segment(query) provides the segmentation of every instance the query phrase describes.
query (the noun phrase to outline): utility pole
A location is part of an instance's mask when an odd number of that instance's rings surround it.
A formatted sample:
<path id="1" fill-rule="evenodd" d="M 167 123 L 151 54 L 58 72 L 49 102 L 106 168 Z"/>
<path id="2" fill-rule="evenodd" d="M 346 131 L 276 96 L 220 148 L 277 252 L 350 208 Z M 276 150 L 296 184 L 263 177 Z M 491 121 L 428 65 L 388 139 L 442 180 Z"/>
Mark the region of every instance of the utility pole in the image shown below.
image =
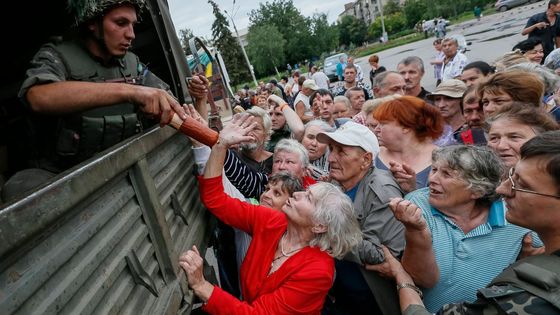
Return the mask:
<path id="1" fill-rule="evenodd" d="M 382 29 L 382 35 L 383 41 L 384 43 L 388 41 L 388 35 L 386 31 L 384 23 L 384 19 L 383 12 L 382 3 L 380 0 L 376 0 L 380 14 Z"/>
<path id="2" fill-rule="evenodd" d="M 253 67 L 250 62 L 245 50 L 244 46 L 238 32 L 233 16 L 228 13 L 227 10 L 223 10 L 228 16 L 232 22 L 237 38 L 243 54 L 248 67 L 249 67 L 250 73 L 254 82 L 255 86 L 259 86 L 258 85 L 254 72 Z M 232 5 L 235 5 L 235 0 L 234 0 Z M 235 15 L 235 13 L 232 14 Z"/>

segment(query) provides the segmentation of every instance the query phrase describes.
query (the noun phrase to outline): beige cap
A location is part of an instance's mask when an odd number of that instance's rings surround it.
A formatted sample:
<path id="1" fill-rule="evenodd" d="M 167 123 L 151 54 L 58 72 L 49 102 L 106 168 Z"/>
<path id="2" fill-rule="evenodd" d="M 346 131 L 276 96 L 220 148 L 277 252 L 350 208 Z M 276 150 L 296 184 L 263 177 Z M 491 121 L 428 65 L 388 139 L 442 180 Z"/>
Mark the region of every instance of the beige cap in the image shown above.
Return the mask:
<path id="1" fill-rule="evenodd" d="M 312 90 L 318 90 L 319 88 L 316 84 L 314 80 L 312 79 L 308 79 L 306 80 L 305 80 L 302 86 L 302 88 L 308 88 Z"/>
<path id="2" fill-rule="evenodd" d="M 429 99 L 433 100 L 434 96 L 438 95 L 442 95 L 447 96 L 451 98 L 462 98 L 465 91 L 466 91 L 467 87 L 463 81 L 455 79 L 450 79 L 442 82 L 436 87 L 435 91 L 427 96 Z"/>

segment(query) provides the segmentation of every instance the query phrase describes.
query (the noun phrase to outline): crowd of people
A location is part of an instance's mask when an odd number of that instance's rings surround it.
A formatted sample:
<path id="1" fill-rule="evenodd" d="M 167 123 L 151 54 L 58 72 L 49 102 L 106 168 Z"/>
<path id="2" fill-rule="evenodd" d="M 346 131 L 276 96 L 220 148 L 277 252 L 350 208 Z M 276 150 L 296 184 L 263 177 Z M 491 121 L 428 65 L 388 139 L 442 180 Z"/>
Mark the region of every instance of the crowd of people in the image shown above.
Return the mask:
<path id="1" fill-rule="evenodd" d="M 370 85 L 353 62 L 345 64 L 342 81 L 332 87 L 315 67 L 307 77 L 294 70 L 293 77 L 261 84 L 257 91 L 241 90 L 233 119 L 220 131 L 218 141 L 210 147 L 192 139 L 202 203 L 222 224 L 221 229 L 231 228 L 235 237 L 218 237 L 217 243 L 233 243 L 234 253 L 217 253 L 221 287 L 205 279 L 203 254 L 195 246 L 180 256 L 179 263 L 195 296 L 202 302 L 204 311 L 213 314 L 421 314 L 440 311 L 446 314 L 506 314 L 513 309 L 520 314 L 559 314 L 560 218 L 560 135 L 558 101 L 560 54 L 557 49 L 543 55 L 538 41 L 517 44 L 513 51 L 489 64 L 483 61 L 470 62 L 459 52 L 456 38 L 446 37 L 433 43 L 442 49 L 440 59 L 429 62 L 439 69 L 435 91 L 427 91 L 421 84 L 425 72 L 423 59 L 409 55 L 393 67 L 380 67 L 378 56 L 371 56 Z M 208 81 L 202 76 L 195 76 L 188 85 L 196 104 L 181 106 L 161 85 L 156 87 L 127 84 L 117 80 L 134 78 L 145 71 L 137 56 L 128 51 L 143 2 L 123 1 L 79 17 L 84 41 L 44 46 L 36 56 L 21 89 L 21 100 L 35 112 L 65 114 L 58 140 L 43 160 L 53 173 L 70 163 L 76 164 L 122 139 L 109 137 L 118 119 L 120 137 L 141 132 L 134 105 L 164 126 L 176 115 L 207 124 Z M 83 62 L 97 61 L 98 76 L 109 73 L 115 76 L 100 84 L 97 77 L 79 80 Z M 82 129 L 72 129 L 79 117 Z M 74 148 L 72 140 L 83 141 Z"/>
<path id="2" fill-rule="evenodd" d="M 371 56 L 370 84 L 357 76 L 358 69 L 350 61 L 343 69 L 343 81 L 325 88 L 311 77 L 298 77 L 298 95 L 292 103 L 272 82 L 263 86 L 258 97 L 263 99 L 252 107 L 242 108 L 220 135 L 219 145 L 205 149 L 201 196 L 211 213 L 248 236 L 235 239 L 235 248 L 242 253 L 237 263 L 240 294 L 231 296 L 200 277 L 202 258 L 194 248 L 182 256 L 181 263 L 195 292 L 205 303 L 204 310 L 218 313 L 221 308 L 233 309 L 232 313 L 269 311 L 275 314 L 391 314 L 442 313 L 481 314 L 488 311 L 506 314 L 512 306 L 522 314 L 558 314 L 557 292 L 539 284 L 546 271 L 559 280 L 558 271 L 539 258 L 558 265 L 559 233 L 551 220 L 524 217 L 528 211 L 535 211 L 534 217 L 545 218 L 558 204 L 558 177 L 555 163 L 560 157 L 560 131 L 557 101 L 560 79 L 555 72 L 559 54 L 554 50 L 545 61 L 539 40 L 526 40 L 512 47 L 512 51 L 489 63 L 479 60 L 471 62 L 457 50 L 456 38 L 446 37 L 433 43 L 442 51 L 439 61 L 430 61 L 439 71 L 435 91 L 427 91 L 421 84 L 424 73 L 424 61 L 418 56 L 406 56 L 393 68 L 379 66 L 379 56 Z M 519 268 L 535 267 L 536 273 L 515 277 Z M 272 166 L 268 169 L 261 167 L 269 155 Z M 324 254 L 321 258 L 310 255 L 317 249 Z M 314 238 L 321 237 L 326 243 L 317 242 Z M 334 250 L 341 243 L 345 249 Z M 300 204 L 304 197 L 309 205 Z"/>

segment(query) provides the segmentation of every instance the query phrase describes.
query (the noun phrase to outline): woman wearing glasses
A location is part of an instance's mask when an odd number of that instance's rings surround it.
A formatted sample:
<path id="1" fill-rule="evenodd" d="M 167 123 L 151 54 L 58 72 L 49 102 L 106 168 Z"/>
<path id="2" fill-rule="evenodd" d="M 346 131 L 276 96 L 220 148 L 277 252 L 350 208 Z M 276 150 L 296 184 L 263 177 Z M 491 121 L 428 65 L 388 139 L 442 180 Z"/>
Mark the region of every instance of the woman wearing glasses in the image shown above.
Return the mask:
<path id="1" fill-rule="evenodd" d="M 432 167 L 429 177 L 429 186 L 410 193 L 403 199 L 392 199 L 391 206 L 396 216 L 405 226 L 406 245 L 401 262 L 416 284 L 423 287 L 424 302 L 429 312 L 435 312 L 445 304 L 460 300 L 471 302 L 476 299 L 476 290 L 484 286 L 506 267 L 517 259 L 522 247 L 522 240 L 529 230 L 509 223 L 505 220 L 506 209 L 495 190 L 499 184 L 504 173 L 503 164 L 493 151 L 487 147 L 457 145 L 435 149 L 432 155 Z M 541 245 L 534 235 L 535 245 Z"/>
<path id="2" fill-rule="evenodd" d="M 501 112 L 486 120 L 488 127 L 488 141 L 487 145 L 496 152 L 506 167 L 513 167 L 519 161 L 520 155 L 520 149 L 523 144 L 534 137 L 546 131 L 558 130 L 559 126 L 552 116 L 540 108 L 536 108 L 526 104 L 518 103 L 514 103 L 509 110 Z"/>

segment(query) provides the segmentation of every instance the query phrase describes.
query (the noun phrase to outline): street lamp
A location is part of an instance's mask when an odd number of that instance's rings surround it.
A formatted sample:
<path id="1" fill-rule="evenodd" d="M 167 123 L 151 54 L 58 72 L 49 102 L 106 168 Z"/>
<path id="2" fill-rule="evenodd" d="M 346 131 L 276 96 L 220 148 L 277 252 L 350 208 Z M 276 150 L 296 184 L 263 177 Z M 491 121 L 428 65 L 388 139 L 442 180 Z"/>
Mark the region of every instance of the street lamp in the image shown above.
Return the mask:
<path id="1" fill-rule="evenodd" d="M 249 67 L 250 73 L 254 82 L 255 86 L 259 86 L 258 85 L 254 72 L 253 67 L 250 62 L 245 50 L 240 36 L 239 35 L 237 28 L 234 21 L 233 16 L 228 13 L 227 10 L 224 10 L 225 14 L 229 17 L 233 25 L 240 46 L 246 62 L 248 67 Z M 235 5 L 235 0 L 233 0 L 233 5 Z M 232 14 L 235 15 L 235 12 Z"/>

